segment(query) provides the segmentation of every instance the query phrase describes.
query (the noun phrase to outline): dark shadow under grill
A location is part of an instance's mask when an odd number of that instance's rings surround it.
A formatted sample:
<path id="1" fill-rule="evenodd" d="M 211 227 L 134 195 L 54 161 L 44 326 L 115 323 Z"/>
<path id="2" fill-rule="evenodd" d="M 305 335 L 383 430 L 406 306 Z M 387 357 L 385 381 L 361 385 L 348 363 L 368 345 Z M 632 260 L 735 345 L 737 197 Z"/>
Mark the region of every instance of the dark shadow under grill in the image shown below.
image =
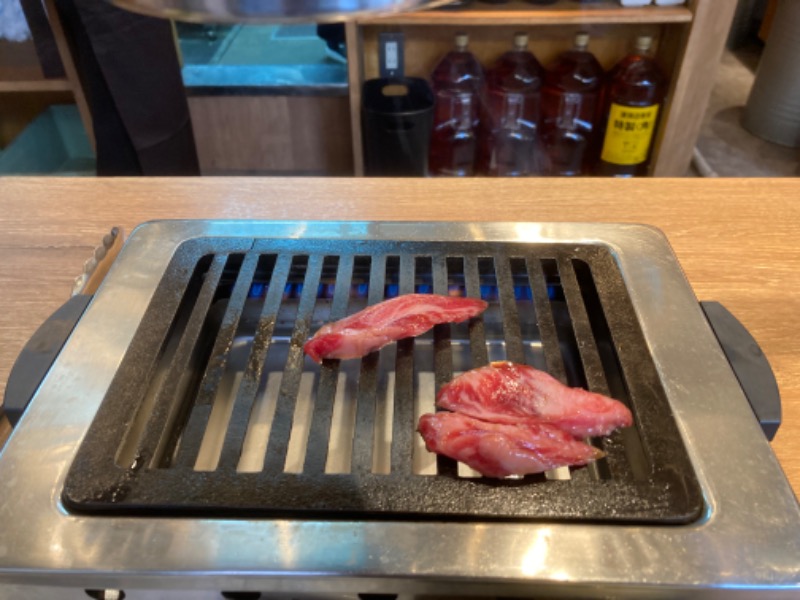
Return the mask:
<path id="1" fill-rule="evenodd" d="M 335 518 L 536 519 L 683 523 L 696 519 L 702 511 L 702 496 L 615 260 L 606 247 L 591 245 L 543 245 L 478 242 L 438 243 L 198 239 L 182 244 L 168 268 L 68 474 L 62 498 L 69 510 L 128 514 L 322 517 Z M 456 374 L 494 360 L 510 360 L 543 368 L 565 383 L 610 395 L 625 402 L 634 413 L 635 426 L 591 442 L 605 450 L 607 457 L 584 469 L 559 469 L 542 475 L 502 480 L 484 479 L 463 465 L 427 453 L 415 429 L 419 415 L 433 410 L 436 391 Z M 491 304 L 487 312 L 465 324 L 440 325 L 416 339 L 404 339 L 360 360 L 314 363 L 303 354 L 302 345 L 321 325 L 393 296 L 414 292 L 482 297 Z"/>

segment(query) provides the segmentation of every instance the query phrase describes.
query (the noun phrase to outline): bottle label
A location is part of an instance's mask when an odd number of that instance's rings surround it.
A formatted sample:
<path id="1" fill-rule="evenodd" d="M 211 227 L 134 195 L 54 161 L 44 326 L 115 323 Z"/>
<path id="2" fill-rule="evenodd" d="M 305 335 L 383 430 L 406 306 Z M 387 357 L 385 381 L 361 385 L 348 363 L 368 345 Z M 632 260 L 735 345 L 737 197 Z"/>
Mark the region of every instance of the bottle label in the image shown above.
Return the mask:
<path id="1" fill-rule="evenodd" d="M 623 106 L 612 102 L 602 151 L 601 158 L 604 162 L 620 165 L 636 165 L 646 161 L 659 110 L 659 105 L 640 107 Z"/>

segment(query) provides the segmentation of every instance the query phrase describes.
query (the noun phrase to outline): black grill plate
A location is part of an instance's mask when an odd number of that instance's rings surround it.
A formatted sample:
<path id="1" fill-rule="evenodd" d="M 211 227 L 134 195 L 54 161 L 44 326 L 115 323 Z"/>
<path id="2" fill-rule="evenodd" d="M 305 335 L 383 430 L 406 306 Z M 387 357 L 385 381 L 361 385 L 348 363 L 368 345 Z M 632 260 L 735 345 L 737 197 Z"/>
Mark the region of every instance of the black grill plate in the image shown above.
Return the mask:
<path id="1" fill-rule="evenodd" d="M 187 241 L 176 252 L 69 471 L 62 497 L 69 511 L 106 514 L 369 519 L 546 520 L 680 524 L 697 519 L 704 508 L 701 492 L 617 265 L 608 249 L 600 245 L 495 243 L 489 242 L 434 243 L 370 241 L 235 239 L 212 238 Z M 458 372 L 501 359 L 524 362 L 546 370 L 569 385 L 583 387 L 621 399 L 634 411 L 635 426 L 594 442 L 608 455 L 588 468 L 570 470 L 568 481 L 542 475 L 500 481 L 467 475 L 452 461 L 441 456 L 420 475 L 421 455 L 415 427 L 421 402 L 432 403 L 436 390 Z M 326 361 L 321 368 L 302 355 L 302 344 L 320 326 L 390 296 L 413 292 L 482 296 L 491 308 L 468 324 L 441 326 L 415 340 L 405 340 L 357 361 Z M 217 439 L 209 431 L 209 423 L 223 423 Z"/>

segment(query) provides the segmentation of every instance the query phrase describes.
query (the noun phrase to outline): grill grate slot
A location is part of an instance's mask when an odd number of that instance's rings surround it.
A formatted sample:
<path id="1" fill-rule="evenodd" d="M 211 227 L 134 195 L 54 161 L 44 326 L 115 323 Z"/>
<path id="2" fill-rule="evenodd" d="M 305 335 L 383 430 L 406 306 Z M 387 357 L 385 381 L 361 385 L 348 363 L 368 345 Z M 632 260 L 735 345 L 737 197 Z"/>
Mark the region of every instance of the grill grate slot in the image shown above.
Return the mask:
<path id="1" fill-rule="evenodd" d="M 495 259 L 496 281 L 496 287 L 501 307 L 505 348 L 505 355 L 507 360 L 518 363 L 524 363 L 525 359 L 521 333 L 519 316 L 514 283 L 510 268 L 509 259 L 504 257 Z"/>
<path id="2" fill-rule="evenodd" d="M 258 255 L 252 253 L 245 256 L 226 306 L 219 330 L 198 392 L 194 410 L 184 431 L 175 462 L 179 466 L 193 466 L 199 453 L 208 421 L 210 417 L 214 398 L 223 376 L 228 358 L 228 349 L 232 347 L 239 321 L 258 261 Z"/>
<path id="3" fill-rule="evenodd" d="M 605 377 L 605 373 L 599 356 L 586 309 L 582 298 L 582 294 L 575 275 L 571 261 L 561 260 L 558 265 L 567 306 L 575 334 L 575 339 L 580 341 L 577 345 L 580 358 L 583 368 L 584 378 L 590 390 L 603 394 L 608 394 L 608 387 Z"/>
<path id="4" fill-rule="evenodd" d="M 552 315 L 547 296 L 547 288 L 541 266 L 538 266 L 538 271 L 529 269 L 527 260 L 523 258 L 512 258 L 510 262 L 511 271 L 503 274 L 503 279 L 513 286 L 513 294 L 505 301 L 517 315 L 516 321 L 519 325 L 519 342 L 513 340 L 512 351 L 508 354 L 509 360 L 525 363 L 543 369 L 547 368 L 544 352 L 558 350 L 558 343 L 554 330 L 551 338 L 545 338 L 540 331 L 540 320 L 548 318 L 552 321 Z M 570 467 L 562 467 L 544 472 L 543 477 L 550 480 L 568 480 L 572 478 Z M 539 306 L 534 303 L 534 286 L 542 290 Z M 531 480 L 538 480 L 543 476 L 527 476 Z M 521 353 L 523 357 L 521 361 L 517 358 Z M 559 356 L 559 362 L 563 365 Z"/>
<path id="5" fill-rule="evenodd" d="M 181 257 L 157 291 L 131 349 L 131 356 L 155 356 L 147 371 L 155 374 L 144 387 L 137 380 L 143 365 L 125 360 L 68 475 L 63 498 L 72 510 L 182 514 L 277 515 L 320 514 L 345 517 L 520 518 L 620 521 L 684 522 L 700 513 L 702 498 L 674 423 L 614 259 L 603 247 L 480 243 L 358 244 L 334 241 L 259 240 L 242 250 L 232 241 L 213 241 L 226 249 Z M 567 385 L 579 385 L 620 398 L 635 410 L 636 427 L 593 442 L 605 448 L 608 457 L 590 468 L 554 470 L 543 475 L 499 481 L 487 479 L 450 459 L 429 454 L 415 430 L 420 414 L 435 410 L 434 399 L 441 387 L 465 370 L 506 359 L 545 368 Z M 320 326 L 390 297 L 411 292 L 478 296 L 490 302 L 486 312 L 464 324 L 440 325 L 418 338 L 402 340 L 359 360 L 314 363 L 303 354 L 302 345 Z M 97 468 L 111 455 L 118 458 L 104 470 Z"/>
<path id="6" fill-rule="evenodd" d="M 606 318 L 606 311 L 600 300 L 595 282 L 589 265 L 583 261 L 573 261 L 576 278 L 581 289 L 583 302 L 586 308 L 600 361 L 606 374 L 607 385 L 610 395 L 624 402 L 635 411 L 622 369 L 621 363 L 613 341 L 613 336 Z M 604 462 L 610 468 L 614 478 L 618 480 L 646 480 L 650 473 L 649 462 L 645 459 L 646 453 L 639 434 L 635 428 L 628 428 L 617 433 L 603 442 L 603 446 L 608 455 Z M 630 381 L 642 381 L 641 372 L 639 376 Z M 617 330 L 621 330 L 629 325 L 620 324 Z M 651 373 L 650 378 L 656 377 Z"/>
<path id="7" fill-rule="evenodd" d="M 355 428 L 353 441 L 352 462 L 352 472 L 362 474 L 371 472 L 373 468 L 373 446 L 375 419 L 378 385 L 378 368 L 379 355 L 376 351 L 362 358 L 358 380 Z M 368 305 L 374 305 L 384 300 L 384 289 L 386 277 L 386 257 L 382 255 L 372 257 L 370 268 L 368 295 Z"/>
<path id="8" fill-rule="evenodd" d="M 434 361 L 435 383 L 435 396 L 437 396 L 442 386 L 453 379 L 453 353 L 451 345 L 451 324 L 442 324 L 434 327 Z M 437 257 L 432 263 L 433 290 L 435 294 L 446 295 L 449 289 L 449 284 L 447 264 L 444 257 Z M 458 469 L 456 461 L 446 456 L 436 455 L 435 459 L 436 467 L 435 472 L 441 475 L 452 476 L 457 475 Z M 422 456 L 431 456 L 424 449 L 424 444 L 419 437 L 419 451 Z M 430 409 L 433 409 L 434 402 L 430 402 Z M 421 470 L 421 472 L 430 472 L 430 470 Z"/>
<path id="9" fill-rule="evenodd" d="M 392 425 L 391 430 L 391 473 L 412 474 L 415 429 L 414 410 L 414 351 L 415 341 L 412 337 L 396 342 L 396 354 Z M 399 290 L 401 295 L 415 292 L 415 264 L 413 256 L 405 254 L 400 257 Z"/>
<path id="10" fill-rule="evenodd" d="M 544 368 L 554 377 L 563 383 L 568 383 L 564 366 L 564 362 L 547 288 L 544 272 L 541 261 L 529 259 L 526 263 L 538 329 L 545 362 Z"/>
<path id="11" fill-rule="evenodd" d="M 153 466 L 159 466 L 166 449 L 166 444 L 171 441 L 169 425 L 181 418 L 180 404 L 173 400 L 179 396 L 181 388 L 189 384 L 186 377 L 164 378 L 154 378 L 134 422 L 121 446 L 117 461 L 122 466 L 143 462 Z M 200 262 L 190 282 L 170 332 L 166 337 L 165 346 L 160 354 L 160 359 L 168 363 L 167 372 L 185 374 L 192 356 L 197 350 L 203 321 L 211 303 L 225 263 L 225 256 L 217 256 L 213 260 L 204 280 L 199 275 L 208 265 L 207 259 Z M 189 316 L 184 321 L 180 315 Z M 194 306 L 190 306 L 195 299 Z"/>
<path id="12" fill-rule="evenodd" d="M 270 348 L 284 289 L 288 279 L 291 266 L 291 257 L 282 254 L 277 260 L 271 275 L 259 318 L 246 368 L 239 383 L 219 459 L 218 468 L 227 469 L 235 469 L 239 462 L 254 403 L 260 386 L 263 367 Z M 262 259 L 258 264 L 263 268 Z"/>
<path id="13" fill-rule="evenodd" d="M 558 264 L 565 299 L 574 331 L 575 339 L 581 341 L 577 344 L 580 362 L 583 366 L 583 375 L 589 390 L 605 395 L 609 393 L 604 369 L 599 355 L 586 308 L 583 302 L 582 293 L 573 269 L 572 261 L 561 259 Z M 589 465 L 588 471 L 596 478 L 605 479 L 610 479 L 611 475 L 608 465 L 607 459 L 604 458 Z M 603 449 L 603 439 L 592 439 L 586 441 Z"/>
<path id="14" fill-rule="evenodd" d="M 286 454 L 291 433 L 293 418 L 302 371 L 303 354 L 302 347 L 309 334 L 311 316 L 316 300 L 316 295 L 321 275 L 322 259 L 321 255 L 312 255 L 308 260 L 307 270 L 297 310 L 297 320 L 292 334 L 280 389 L 277 406 L 270 433 L 264 469 L 267 473 L 283 471 L 286 460 Z"/>
<path id="15" fill-rule="evenodd" d="M 315 407 L 310 428 L 309 439 L 321 441 L 320 443 L 308 444 L 303 471 L 307 473 L 320 473 L 325 472 L 329 449 L 332 444 L 333 417 L 334 403 L 339 382 L 339 360 L 324 361 L 319 378 L 319 383 L 315 400 Z M 354 266 L 354 260 L 352 256 L 346 255 L 339 260 L 335 278 L 333 297 L 330 314 L 330 320 L 335 321 L 346 317 Z M 328 444 L 321 442 L 328 438 Z"/>
<path id="16" fill-rule="evenodd" d="M 489 363 L 487 349 L 486 336 L 484 320 L 484 316 L 481 315 L 470 320 L 469 327 L 469 341 L 470 353 L 472 361 L 469 368 L 478 368 Z M 476 256 L 467 256 L 465 259 L 465 275 L 467 296 L 480 298 L 483 297 L 481 293 L 478 260 Z"/>
<path id="17" fill-rule="evenodd" d="M 283 373 L 266 371 L 262 376 L 262 381 L 253 408 L 243 444 L 242 454 L 237 467 L 237 472 L 248 473 L 257 473 L 262 471 L 270 432 L 276 409 Z M 285 357 L 284 352 L 272 352 L 281 358 Z"/>

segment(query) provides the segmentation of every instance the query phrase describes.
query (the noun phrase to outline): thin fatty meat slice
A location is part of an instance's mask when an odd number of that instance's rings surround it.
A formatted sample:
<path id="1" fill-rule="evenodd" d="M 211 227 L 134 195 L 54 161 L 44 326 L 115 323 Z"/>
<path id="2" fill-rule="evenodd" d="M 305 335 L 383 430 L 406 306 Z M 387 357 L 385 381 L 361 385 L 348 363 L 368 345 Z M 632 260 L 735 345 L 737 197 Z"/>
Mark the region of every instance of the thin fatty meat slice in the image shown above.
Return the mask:
<path id="1" fill-rule="evenodd" d="M 512 425 L 485 422 L 462 414 L 443 411 L 435 414 L 425 414 L 419 419 L 418 429 L 429 451 L 444 455 L 466 464 L 487 477 L 502 478 L 511 475 L 522 475 L 539 473 L 562 466 L 580 466 L 604 456 L 603 451 L 578 440 L 550 424 L 528 422 Z"/>
<path id="2" fill-rule="evenodd" d="M 494 423 L 517 424 L 528 422 L 548 423 L 573 436 L 582 438 L 608 435 L 618 428 L 630 426 L 633 421 L 632 413 L 623 403 L 605 396 L 578 388 L 570 388 L 544 372 L 529 366 L 505 361 L 497 362 L 464 373 L 441 388 L 436 401 L 438 407 L 470 416 L 479 420 Z"/>
<path id="3" fill-rule="evenodd" d="M 461 322 L 478 315 L 486 309 L 487 303 L 477 298 L 453 297 L 429 294 L 406 294 L 374 305 L 338 321 L 324 325 L 304 346 L 305 353 L 318 363 L 325 359 L 345 359 L 360 358 L 397 340 L 420 335 L 438 324 Z"/>

